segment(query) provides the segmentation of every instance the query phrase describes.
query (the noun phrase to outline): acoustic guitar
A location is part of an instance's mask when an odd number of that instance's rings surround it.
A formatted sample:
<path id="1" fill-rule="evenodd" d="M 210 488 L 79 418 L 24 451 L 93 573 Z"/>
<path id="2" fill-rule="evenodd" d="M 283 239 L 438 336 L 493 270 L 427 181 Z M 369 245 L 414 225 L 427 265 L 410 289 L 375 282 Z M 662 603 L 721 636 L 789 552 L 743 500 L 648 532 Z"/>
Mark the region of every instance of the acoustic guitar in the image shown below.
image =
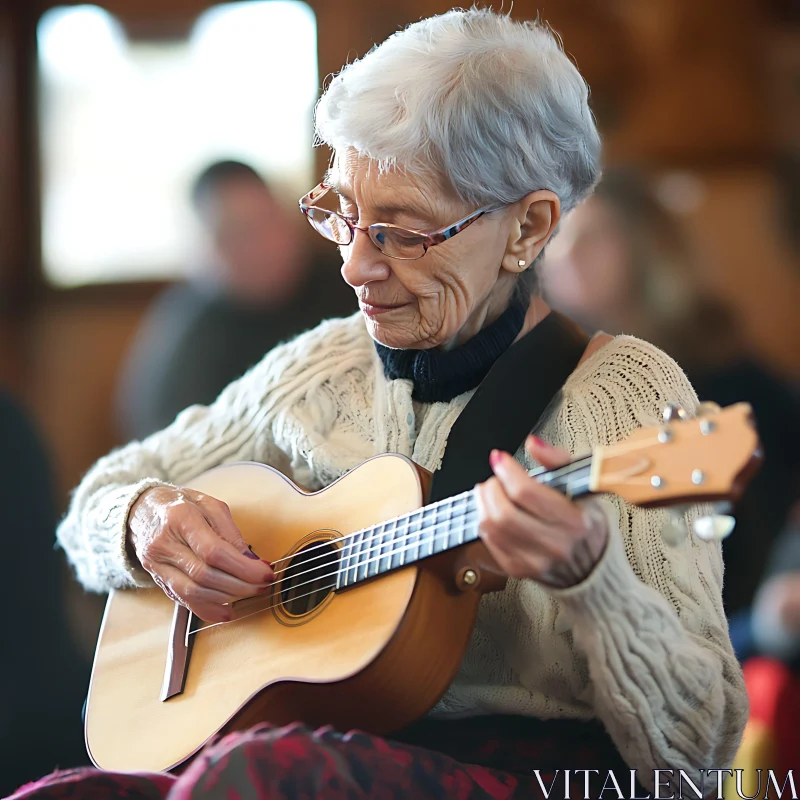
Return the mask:
<path id="1" fill-rule="evenodd" d="M 244 538 L 260 556 L 272 562 L 276 576 L 271 593 L 235 602 L 233 621 L 206 625 L 156 588 L 113 590 L 108 600 L 95 657 L 85 717 L 85 740 L 91 759 L 101 769 L 125 771 L 164 771 L 178 768 L 217 733 L 243 729 L 265 720 L 281 725 L 295 720 L 387 735 L 427 713 L 453 681 L 469 641 L 482 594 L 503 589 L 506 580 L 478 538 L 478 514 L 474 490 L 424 506 L 430 474 L 401 455 L 387 454 L 369 459 L 320 492 L 307 493 L 271 467 L 252 463 L 225 465 L 200 475 L 188 485 L 226 502 Z M 749 405 L 739 404 L 701 418 L 669 420 L 552 471 L 532 470 L 532 477 L 575 498 L 591 493 L 615 493 L 631 503 L 649 506 L 736 499 L 758 462 L 758 439 Z M 707 531 L 698 527 L 697 534 L 712 539 L 715 518 L 705 518 Z"/>

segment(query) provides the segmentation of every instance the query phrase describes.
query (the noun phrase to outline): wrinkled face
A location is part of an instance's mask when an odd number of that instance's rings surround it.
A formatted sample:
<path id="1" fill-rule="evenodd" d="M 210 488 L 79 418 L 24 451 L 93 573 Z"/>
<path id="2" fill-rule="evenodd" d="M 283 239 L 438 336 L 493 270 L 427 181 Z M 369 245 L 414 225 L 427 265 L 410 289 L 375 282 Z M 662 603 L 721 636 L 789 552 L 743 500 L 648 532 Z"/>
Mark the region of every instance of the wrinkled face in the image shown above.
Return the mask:
<path id="1" fill-rule="evenodd" d="M 513 226 L 505 209 L 482 217 L 450 240 L 430 248 L 421 259 L 409 261 L 396 260 L 382 254 L 364 231 L 357 231 L 352 244 L 341 248 L 343 259 L 342 276 L 355 291 L 370 334 L 377 341 L 390 347 L 425 349 L 459 344 L 469 338 L 506 307 L 518 275 L 501 266 Z M 475 211 L 433 183 L 395 171 L 380 173 L 373 163 L 349 149 L 338 154 L 327 180 L 338 194 L 340 212 L 362 228 L 377 223 L 389 223 L 427 233 L 449 226 Z"/>
<path id="2" fill-rule="evenodd" d="M 601 326 L 609 324 L 609 316 L 616 314 L 617 309 L 630 301 L 631 285 L 630 256 L 624 237 L 613 211 L 600 199 L 593 197 L 574 209 L 561 223 L 561 229 L 548 248 L 544 260 L 542 279 L 547 296 L 552 305 L 582 321 Z"/>

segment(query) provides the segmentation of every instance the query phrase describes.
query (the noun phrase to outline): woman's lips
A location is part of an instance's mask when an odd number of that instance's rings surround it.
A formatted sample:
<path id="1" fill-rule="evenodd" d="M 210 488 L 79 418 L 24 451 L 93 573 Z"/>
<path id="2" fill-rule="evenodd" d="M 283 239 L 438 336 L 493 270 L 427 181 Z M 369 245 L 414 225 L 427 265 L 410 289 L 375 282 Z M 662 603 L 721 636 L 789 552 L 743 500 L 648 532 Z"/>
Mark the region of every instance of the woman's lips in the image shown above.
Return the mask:
<path id="1" fill-rule="evenodd" d="M 384 306 L 368 304 L 362 301 L 361 303 L 361 307 L 364 313 L 371 318 L 403 307 L 408 304 L 402 304 L 390 306 Z"/>

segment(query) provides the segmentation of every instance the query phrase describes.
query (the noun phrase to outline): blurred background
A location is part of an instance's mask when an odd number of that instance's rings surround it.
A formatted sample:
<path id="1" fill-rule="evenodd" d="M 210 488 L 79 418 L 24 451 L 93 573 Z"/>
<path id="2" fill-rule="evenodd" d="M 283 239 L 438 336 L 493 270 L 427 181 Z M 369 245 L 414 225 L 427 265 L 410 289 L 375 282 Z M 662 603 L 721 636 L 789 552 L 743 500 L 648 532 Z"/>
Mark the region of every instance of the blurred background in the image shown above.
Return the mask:
<path id="1" fill-rule="evenodd" d="M 435 0 L 275 0 L 207 3 L 200 0 L 111 0 L 89 5 L 27 0 L 0 0 L 0 383 L 12 405 L 10 433 L 0 441 L 5 476 L 18 471 L 21 425 L 40 452 L 54 519 L 64 511 L 70 491 L 97 458 L 130 438 L 153 430 L 173 406 L 213 398 L 217 386 L 193 386 L 189 366 L 212 358 L 224 386 L 276 342 L 324 317 L 357 309 L 353 298 L 339 291 L 337 257 L 302 221 L 295 202 L 320 179 L 329 154 L 312 148 L 312 109 L 325 78 L 406 23 L 451 7 Z M 689 373 L 701 394 L 722 403 L 758 398 L 774 466 L 743 513 L 749 521 L 731 540 L 725 603 L 732 614 L 749 605 L 761 579 L 771 542 L 784 526 L 797 495 L 797 394 L 800 383 L 800 0 L 514 0 L 513 17 L 549 21 L 591 86 L 593 109 L 604 137 L 608 177 L 595 198 L 567 221 L 541 269 L 542 287 L 551 302 L 592 329 L 638 334 L 667 349 Z M 6 569 L 19 574 L 5 605 L 42 593 L 41 618 L 53 612 L 69 643 L 77 695 L 84 691 L 104 600 L 77 589 L 53 547 L 45 519 L 36 556 L 0 525 Z M 294 313 L 306 287 L 322 287 L 302 319 Z M 33 557 L 55 565 L 45 582 L 28 568 Z M 178 364 L 188 365 L 175 384 L 159 390 Z M 227 363 L 233 351 L 243 353 L 240 365 Z M 14 727 L 11 711 L 0 724 Z"/>

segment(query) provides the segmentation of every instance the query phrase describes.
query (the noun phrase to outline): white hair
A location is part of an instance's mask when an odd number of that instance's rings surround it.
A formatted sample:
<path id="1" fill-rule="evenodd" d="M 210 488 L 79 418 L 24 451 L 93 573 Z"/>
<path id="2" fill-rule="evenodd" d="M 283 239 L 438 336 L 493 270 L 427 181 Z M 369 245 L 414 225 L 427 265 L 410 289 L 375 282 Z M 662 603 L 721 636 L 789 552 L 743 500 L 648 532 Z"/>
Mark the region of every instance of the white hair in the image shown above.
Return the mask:
<path id="1" fill-rule="evenodd" d="M 316 138 L 336 151 L 351 147 L 378 163 L 381 169 L 396 167 L 412 173 L 426 173 L 448 181 L 460 200 L 478 206 L 513 203 L 533 191 L 546 188 L 558 194 L 564 214 L 589 194 L 600 176 L 600 140 L 588 102 L 588 86 L 551 31 L 539 22 L 518 22 L 503 14 L 477 8 L 453 11 L 417 22 L 394 34 L 336 75 L 316 106 Z"/>

